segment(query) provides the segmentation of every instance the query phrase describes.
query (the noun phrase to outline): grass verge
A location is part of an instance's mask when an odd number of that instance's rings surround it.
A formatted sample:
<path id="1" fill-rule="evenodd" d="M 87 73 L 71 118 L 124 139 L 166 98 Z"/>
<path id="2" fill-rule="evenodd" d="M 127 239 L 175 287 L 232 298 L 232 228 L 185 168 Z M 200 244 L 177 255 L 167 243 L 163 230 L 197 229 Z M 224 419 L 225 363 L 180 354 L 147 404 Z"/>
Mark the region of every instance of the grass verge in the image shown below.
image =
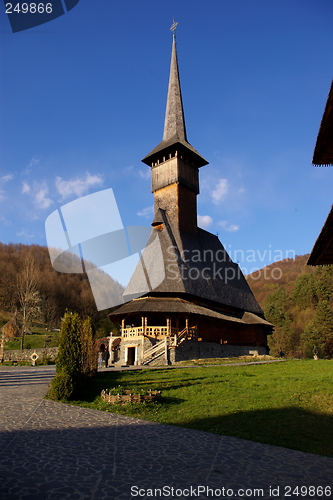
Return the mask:
<path id="1" fill-rule="evenodd" d="M 87 382 L 82 400 L 70 402 L 73 404 L 168 424 L 251 440 L 327 456 L 333 456 L 333 442 L 330 438 L 333 421 L 333 361 L 325 360 L 297 360 L 280 363 L 273 363 L 262 365 L 226 366 L 210 367 L 205 365 L 192 368 L 121 371 L 117 372 L 101 372 Z M 162 402 L 152 403 L 117 405 L 111 405 L 102 401 L 100 395 L 102 389 L 117 387 L 125 389 L 154 389 L 162 391 Z"/>

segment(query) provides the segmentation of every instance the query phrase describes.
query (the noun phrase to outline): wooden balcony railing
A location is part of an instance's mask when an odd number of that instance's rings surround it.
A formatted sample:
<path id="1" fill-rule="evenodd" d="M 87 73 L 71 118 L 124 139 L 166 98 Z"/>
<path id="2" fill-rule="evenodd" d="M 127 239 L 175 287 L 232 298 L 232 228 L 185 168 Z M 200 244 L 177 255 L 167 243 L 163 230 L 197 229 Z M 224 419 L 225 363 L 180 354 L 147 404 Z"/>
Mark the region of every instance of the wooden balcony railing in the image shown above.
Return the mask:
<path id="1" fill-rule="evenodd" d="M 197 334 L 197 328 L 193 327 L 185 328 L 181 331 L 176 328 L 169 328 L 166 326 L 147 326 L 144 331 L 143 327 L 130 327 L 122 329 L 121 337 L 128 338 L 141 336 L 145 335 L 155 337 L 164 336 L 173 337 L 176 345 L 183 339 L 187 337 L 196 338 Z"/>

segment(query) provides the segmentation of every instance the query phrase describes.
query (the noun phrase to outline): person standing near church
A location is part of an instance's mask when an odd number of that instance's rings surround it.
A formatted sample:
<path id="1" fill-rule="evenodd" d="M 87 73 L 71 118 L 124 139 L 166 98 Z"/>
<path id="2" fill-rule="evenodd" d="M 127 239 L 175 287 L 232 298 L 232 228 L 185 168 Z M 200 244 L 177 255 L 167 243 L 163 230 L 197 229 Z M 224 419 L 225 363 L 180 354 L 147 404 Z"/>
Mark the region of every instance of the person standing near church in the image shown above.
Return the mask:
<path id="1" fill-rule="evenodd" d="M 107 369 L 108 365 L 110 356 L 109 350 L 107 345 L 103 353 L 103 361 L 105 362 L 105 366 Z"/>

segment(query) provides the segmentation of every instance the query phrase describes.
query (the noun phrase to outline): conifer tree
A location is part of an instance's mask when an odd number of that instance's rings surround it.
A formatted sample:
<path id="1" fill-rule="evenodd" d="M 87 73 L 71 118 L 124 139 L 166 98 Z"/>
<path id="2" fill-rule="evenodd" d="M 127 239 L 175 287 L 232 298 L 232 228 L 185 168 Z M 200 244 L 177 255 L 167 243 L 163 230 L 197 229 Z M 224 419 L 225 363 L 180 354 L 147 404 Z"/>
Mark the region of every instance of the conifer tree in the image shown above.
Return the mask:
<path id="1" fill-rule="evenodd" d="M 330 300 L 333 294 L 333 266 L 329 265 L 319 266 L 316 270 L 315 274 L 317 281 L 317 285 L 319 300 Z"/>
<path id="2" fill-rule="evenodd" d="M 299 307 L 299 309 L 304 310 L 310 307 L 315 306 L 318 302 L 318 281 L 314 275 L 309 273 L 302 273 L 296 278 L 293 289 L 292 296 L 295 305 Z"/>
<path id="3" fill-rule="evenodd" d="M 295 344 L 294 333 L 292 327 L 292 320 L 289 311 L 291 299 L 284 287 L 280 286 L 271 294 L 267 298 L 265 308 L 265 318 L 274 325 L 274 333 L 268 339 L 271 354 L 275 356 L 282 355 L 290 355 L 295 349 Z"/>
<path id="4" fill-rule="evenodd" d="M 325 356 L 331 358 L 333 355 L 333 312 L 328 300 L 323 300 L 318 302 L 314 319 L 311 323 L 306 326 L 302 335 L 301 336 L 301 342 L 305 355 L 309 357 L 312 356 L 313 348 L 317 348 L 320 356 Z"/>
<path id="5" fill-rule="evenodd" d="M 85 376 L 91 376 L 97 372 L 98 358 L 97 359 L 98 354 L 95 339 L 95 333 L 92 322 L 91 317 L 87 317 L 82 323 L 81 334 L 82 356 L 82 374 Z"/>
<path id="6" fill-rule="evenodd" d="M 82 354 L 81 331 L 81 321 L 77 312 L 67 312 L 64 317 L 62 322 L 59 343 L 57 361 L 57 371 L 67 373 L 74 378 L 78 378 L 81 373 L 82 369 Z"/>
<path id="7" fill-rule="evenodd" d="M 75 312 L 66 312 L 64 317 L 62 323 L 59 341 L 58 353 L 56 365 L 56 377 L 52 380 L 49 394 L 52 399 L 61 400 L 68 400 L 79 390 L 82 376 L 82 353 L 81 330 L 81 321 L 79 315 Z"/>

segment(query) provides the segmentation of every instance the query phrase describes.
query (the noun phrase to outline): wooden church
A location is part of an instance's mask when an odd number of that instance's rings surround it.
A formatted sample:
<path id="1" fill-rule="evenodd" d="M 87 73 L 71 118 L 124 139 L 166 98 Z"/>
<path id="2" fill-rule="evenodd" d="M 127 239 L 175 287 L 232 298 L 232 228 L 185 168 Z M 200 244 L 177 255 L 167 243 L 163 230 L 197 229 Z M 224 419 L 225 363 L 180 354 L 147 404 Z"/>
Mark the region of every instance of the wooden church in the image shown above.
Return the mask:
<path id="1" fill-rule="evenodd" d="M 264 315 L 238 265 L 233 262 L 216 236 L 198 227 L 197 222 L 197 196 L 199 192 L 199 169 L 208 163 L 194 148 L 187 139 L 179 76 L 175 35 L 173 38 L 171 62 L 163 140 L 142 161 L 152 168 L 152 191 L 154 195 L 154 216 L 151 239 L 158 238 L 159 248 L 162 255 L 163 279 L 147 293 L 113 309 L 109 317 L 112 322 L 121 325 L 120 336 L 110 341 L 111 363 L 118 365 L 170 364 L 187 359 L 225 357 L 252 354 L 267 354 L 267 335 L 272 333 L 272 325 L 265 320 Z M 128 296 L 138 296 L 143 289 L 143 282 L 148 279 L 144 266 L 137 266 L 126 290 Z M 156 255 L 146 249 L 143 254 L 144 260 L 154 266 Z M 156 265 L 161 266 L 161 258 Z"/>

